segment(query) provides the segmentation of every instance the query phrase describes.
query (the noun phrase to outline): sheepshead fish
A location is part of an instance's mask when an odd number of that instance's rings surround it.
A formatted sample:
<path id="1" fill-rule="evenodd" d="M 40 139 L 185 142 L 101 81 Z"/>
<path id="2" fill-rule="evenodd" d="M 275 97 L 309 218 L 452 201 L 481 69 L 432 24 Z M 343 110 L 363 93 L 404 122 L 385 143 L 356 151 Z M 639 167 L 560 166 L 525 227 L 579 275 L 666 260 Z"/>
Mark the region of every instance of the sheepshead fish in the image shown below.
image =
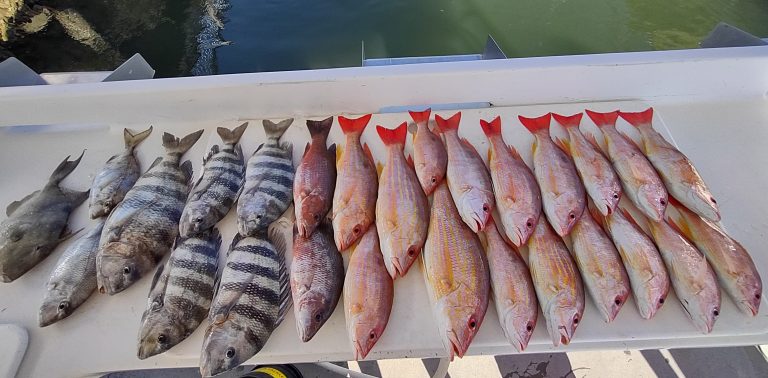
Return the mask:
<path id="1" fill-rule="evenodd" d="M 355 119 L 349 119 L 342 116 L 338 117 L 339 123 L 346 138 L 345 146 L 337 163 L 337 173 L 335 189 L 332 205 L 332 221 L 336 245 L 339 251 L 344 251 L 363 236 L 374 222 L 378 185 L 377 171 L 369 149 L 361 145 L 360 138 L 371 117 L 371 114 Z"/>
<path id="2" fill-rule="evenodd" d="M 344 270 L 342 257 L 335 245 L 333 238 L 333 231 L 330 225 L 324 222 L 318 226 L 316 231 L 304 239 L 296 230 L 294 237 L 293 252 L 293 259 L 290 272 L 290 281 L 297 329 L 299 336 L 303 342 L 308 342 L 326 322 L 334 312 L 340 298 L 344 281 Z"/>
<path id="3" fill-rule="evenodd" d="M 694 243 L 697 247 L 706 257 L 717 276 L 720 284 L 726 293 L 743 313 L 752 316 L 757 316 L 762 296 L 762 280 L 749 254 L 743 246 L 710 221 L 702 218 L 686 208 L 671 201 L 674 208 L 678 210 L 680 216 L 677 221 L 670 221 L 670 225 Z"/>
<path id="4" fill-rule="evenodd" d="M 165 352 L 185 339 L 194 332 L 203 320 L 207 317 L 216 285 L 221 237 L 215 226 L 199 233 L 195 237 L 178 239 L 167 262 L 159 267 L 152 283 L 148 297 L 147 307 L 143 314 L 139 330 L 138 359 L 144 359 Z"/>
<path id="5" fill-rule="evenodd" d="M 542 218 L 538 223 L 535 231 L 528 242 L 529 252 L 528 263 L 537 296 L 547 325 L 547 329 L 554 346 L 565 345 L 570 343 L 579 324 L 583 317 L 585 302 L 583 286 L 579 272 L 564 243 L 553 231 L 546 219 Z"/>
<path id="6" fill-rule="evenodd" d="M 126 194 L 135 183 L 141 174 L 139 163 L 134 154 L 135 147 L 148 137 L 153 129 L 151 125 L 147 130 L 137 133 L 128 129 L 124 129 L 124 136 L 125 148 L 122 152 L 111 157 L 94 178 L 91 188 L 89 200 L 89 211 L 91 219 L 108 215 L 115 206 L 122 201 Z"/>
<path id="7" fill-rule="evenodd" d="M 504 231 L 508 239 L 517 247 L 524 245 L 534 230 L 541 213 L 542 202 L 540 189 L 533 174 L 515 149 L 506 145 L 501 134 L 501 117 L 497 117 L 490 122 L 481 120 L 480 124 L 490 143 L 488 158 L 496 205 L 499 212 Z"/>
<path id="8" fill-rule="evenodd" d="M 618 112 L 620 116 L 636 128 L 641 136 L 644 153 L 659 174 L 666 188 L 673 197 L 697 214 L 712 221 L 720 221 L 719 209 L 716 201 L 698 172 L 689 159 L 673 145 L 664 139 L 652 126 L 653 108 L 649 108 L 642 112 Z"/>
<path id="9" fill-rule="evenodd" d="M 224 145 L 220 149 L 219 145 L 214 145 L 207 156 L 203 161 L 203 171 L 200 177 L 192 189 L 182 214 L 179 227 L 181 237 L 188 238 L 210 229 L 226 216 L 237 199 L 243 184 L 245 169 L 241 147 L 238 143 L 248 124 L 247 122 L 232 130 L 221 127 L 217 128 L 217 132 L 221 138 Z"/>
<path id="10" fill-rule="evenodd" d="M 387 148 L 387 159 L 380 176 L 378 199 L 376 205 L 376 225 L 386 268 L 393 279 L 404 276 L 417 258 L 423 247 L 426 240 L 429 220 L 429 202 L 419 183 L 412 166 L 406 160 L 403 153 L 407 130 L 405 122 L 395 129 L 387 129 L 381 126 L 377 126 L 377 132 Z"/>
<path id="11" fill-rule="evenodd" d="M 279 230 L 281 219 L 274 228 L 270 226 L 268 239 L 261 232 L 255 237 L 236 236 L 226 258 L 226 264 L 222 273 L 209 316 L 211 323 L 205 333 L 201 356 L 200 370 L 202 377 L 212 376 L 233 369 L 248 360 L 262 349 L 275 329 L 280 325 L 291 305 L 291 297 L 288 274 L 285 263 L 286 240 Z"/>
<path id="12" fill-rule="evenodd" d="M 281 137 L 294 121 L 290 118 L 277 123 L 267 120 L 262 121 L 267 139 L 248 160 L 245 177 L 244 187 L 237 204 L 238 226 L 239 233 L 244 236 L 253 236 L 260 231 L 264 231 L 287 210 L 292 201 L 294 180 L 293 155 L 293 145 L 288 142 L 280 142 Z"/>
<path id="13" fill-rule="evenodd" d="M 533 157 L 534 173 L 540 188 L 543 201 L 543 209 L 547 219 L 559 236 L 564 236 L 569 234 L 572 228 L 581 216 L 586 206 L 586 199 L 584 187 L 580 180 L 573 162 L 552 140 L 549 132 L 551 117 L 551 112 L 543 116 L 535 118 L 518 117 L 523 126 L 531 132 L 535 139 L 533 146 Z"/>
<path id="14" fill-rule="evenodd" d="M 703 254 L 686 239 L 671 227 L 667 222 L 662 220 L 661 222 L 649 222 L 649 227 L 670 275 L 672 286 L 684 309 L 697 329 L 703 333 L 710 333 L 720 312 L 721 296 L 716 276 Z"/>
<path id="15" fill-rule="evenodd" d="M 79 192 L 59 187 L 60 182 L 76 168 L 82 158 L 82 153 L 78 159 L 70 161 L 68 156 L 54 171 L 43 188 L 28 195 L 21 200 L 12 202 L 6 209 L 6 215 L 9 217 L 0 223 L 0 282 L 11 282 L 18 278 L 48 256 L 60 242 L 71 236 L 67 224 L 70 213 L 78 206 L 87 199 L 89 191 Z"/>
<path id="16" fill-rule="evenodd" d="M 488 305 L 490 293 L 490 280 L 488 263 L 482 251 L 482 246 L 477 236 L 462 220 L 452 198 L 447 184 L 441 184 L 434 191 L 428 236 L 422 256 L 424 276 L 430 302 L 443 344 L 452 361 L 454 356 L 463 357 L 482 324 Z"/>
<path id="17" fill-rule="evenodd" d="M 617 208 L 622 193 L 620 180 L 606 157 L 598 150 L 597 143 L 591 144 L 579 129 L 583 113 L 567 116 L 552 113 L 553 118 L 568 132 L 568 141 L 559 139 L 555 142 L 567 153 L 572 157 L 577 171 L 585 187 L 587 193 L 597 208 L 603 216 L 607 216 Z"/>
<path id="18" fill-rule="evenodd" d="M 355 360 L 364 359 L 372 349 L 383 333 L 387 325 L 392 307 L 394 294 L 393 281 L 385 267 L 384 260 L 380 250 L 376 226 L 372 225 L 354 248 L 350 258 L 344 282 L 343 298 L 348 334 L 355 352 Z"/>
<path id="19" fill-rule="evenodd" d="M 45 327 L 67 317 L 91 296 L 96 287 L 96 252 L 98 251 L 99 241 L 105 218 L 100 218 L 91 230 L 66 249 L 58 261 L 46 285 L 46 293 L 39 312 L 39 327 Z"/>
<path id="20" fill-rule="evenodd" d="M 585 211 L 572 230 L 571 234 L 572 246 L 572 255 L 578 267 L 587 290 L 606 323 L 613 321 L 630 295 L 631 290 L 628 277 L 620 256 L 613 243 L 589 212 Z"/>
<path id="21" fill-rule="evenodd" d="M 477 232 L 484 230 L 486 224 L 494 209 L 495 202 L 491 177 L 482 159 L 473 146 L 465 139 L 459 137 L 458 130 L 462 112 L 458 112 L 448 119 L 444 119 L 438 115 L 435 116 L 436 123 L 444 137 L 448 158 L 448 162 L 446 176 L 450 192 L 463 221 L 469 226 L 472 231 Z"/>
<path id="22" fill-rule="evenodd" d="M 590 208 L 593 217 L 601 222 L 610 236 L 621 258 L 626 271 L 638 310 L 642 318 L 651 319 L 663 305 L 669 292 L 670 284 L 669 277 L 663 261 L 656 246 L 653 242 L 638 225 L 619 208 L 607 217 L 603 217 L 596 209 Z"/>
<path id="23" fill-rule="evenodd" d="M 661 179 L 649 161 L 629 138 L 616 129 L 615 124 L 619 112 L 601 113 L 585 110 L 588 115 L 602 132 L 607 146 L 607 154 L 622 184 L 623 190 L 635 206 L 647 217 L 654 221 L 658 221 L 662 219 L 668 200 L 667 191 Z"/>
<path id="24" fill-rule="evenodd" d="M 333 123 L 333 116 L 321 121 L 314 121 L 308 120 L 307 124 L 312 138 L 296 171 L 296 177 L 293 187 L 293 192 L 295 207 L 296 223 L 299 235 L 304 238 L 308 238 L 331 209 L 336 179 L 336 144 L 326 147 L 327 138 Z"/>
<path id="25" fill-rule="evenodd" d="M 421 186 L 427 196 L 431 195 L 436 187 L 440 184 L 445 177 L 448 163 L 448 156 L 440 137 L 429 128 L 429 122 L 431 109 L 420 112 L 408 111 L 415 123 L 416 129 L 413 139 L 413 159 L 415 168 L 415 172 Z"/>
<path id="26" fill-rule="evenodd" d="M 167 154 L 161 158 L 157 158 L 148 171 L 141 176 L 134 187 L 126 194 L 125 198 L 110 214 L 103 229 L 97 259 L 97 285 L 100 292 L 113 295 L 124 290 L 150 272 L 170 249 L 178 234 L 180 217 L 190 188 L 190 179 L 192 175 L 192 167 L 189 161 L 179 164 L 181 157 L 195 144 L 204 131 L 200 130 L 180 139 L 168 133 L 163 134 L 163 145 Z"/>
<path id="27" fill-rule="evenodd" d="M 527 346 L 537 322 L 538 312 L 538 303 L 535 291 L 528 267 L 518 252 L 507 244 L 503 239 L 491 217 L 489 224 L 484 233 L 486 241 L 485 247 L 490 273 L 492 293 L 497 313 L 505 336 L 518 352 L 522 352 Z"/>

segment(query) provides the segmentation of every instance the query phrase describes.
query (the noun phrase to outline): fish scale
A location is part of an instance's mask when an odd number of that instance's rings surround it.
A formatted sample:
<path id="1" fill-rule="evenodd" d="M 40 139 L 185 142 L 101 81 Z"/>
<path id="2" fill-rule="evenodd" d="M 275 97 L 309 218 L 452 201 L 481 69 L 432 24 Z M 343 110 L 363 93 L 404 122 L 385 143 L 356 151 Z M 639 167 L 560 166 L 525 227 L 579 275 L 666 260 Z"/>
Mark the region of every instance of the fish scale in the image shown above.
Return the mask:
<path id="1" fill-rule="evenodd" d="M 139 331 L 138 358 L 143 359 L 164 352 L 182 341 L 192 333 L 207 316 L 212 300 L 218 268 L 218 253 L 222 238 L 215 227 L 190 238 L 179 238 L 167 262 L 157 270 L 148 297 L 147 308 L 143 314 Z"/>
<path id="2" fill-rule="evenodd" d="M 270 231 L 270 236 L 244 237 L 238 234 L 233 241 L 226 258 L 226 262 L 209 316 L 211 323 L 206 332 L 202 350 L 201 363 L 201 374 L 207 377 L 235 368 L 261 350 L 274 330 L 281 322 L 291 303 L 291 298 L 285 261 L 285 239 L 273 227 Z"/>

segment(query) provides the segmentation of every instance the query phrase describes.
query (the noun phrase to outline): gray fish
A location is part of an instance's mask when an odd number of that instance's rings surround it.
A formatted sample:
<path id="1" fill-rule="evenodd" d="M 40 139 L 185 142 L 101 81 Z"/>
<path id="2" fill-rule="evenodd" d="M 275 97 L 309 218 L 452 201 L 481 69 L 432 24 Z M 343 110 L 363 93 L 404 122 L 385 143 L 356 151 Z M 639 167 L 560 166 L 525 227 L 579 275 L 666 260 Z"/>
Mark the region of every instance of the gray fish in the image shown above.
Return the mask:
<path id="1" fill-rule="evenodd" d="M 324 221 L 317 228 L 309 237 L 305 238 L 299 235 L 296 229 L 294 233 L 293 258 L 290 275 L 291 288 L 294 304 L 294 311 L 298 333 L 303 342 L 308 342 L 317 332 L 333 313 L 341 295 L 345 276 L 342 257 L 335 244 L 332 227 Z"/>
<path id="2" fill-rule="evenodd" d="M 67 227 L 67 223 L 70 213 L 78 206 L 87 199 L 89 191 L 82 192 L 74 191 L 59 187 L 60 182 L 76 168 L 82 158 L 82 153 L 79 158 L 73 161 L 69 161 L 69 156 L 55 169 L 45 186 L 40 190 L 34 192 L 20 200 L 12 202 L 6 209 L 7 219 L 0 223 L 0 282 L 12 282 L 21 276 L 50 254 L 59 243 L 68 238 L 71 234 Z"/>
<path id="3" fill-rule="evenodd" d="M 256 237 L 235 236 L 227 256 L 225 265 L 209 316 L 211 323 L 206 332 L 202 348 L 200 371 L 202 376 L 213 376 L 232 369 L 245 362 L 261 350 L 274 330 L 279 326 L 291 305 L 291 298 L 285 259 L 286 240 L 280 232 L 276 232 L 277 228 L 273 227 L 269 229 L 269 239 L 263 237 L 263 233 Z"/>
<path id="4" fill-rule="evenodd" d="M 122 201 L 126 194 L 135 183 L 140 175 L 140 166 L 134 154 L 135 147 L 149 136 L 153 129 L 151 125 L 147 130 L 137 133 L 125 128 L 124 133 L 125 149 L 119 154 L 113 155 L 105 164 L 101 170 L 94 178 L 91 188 L 89 203 L 89 210 L 91 219 L 108 215 L 115 206 Z"/>
<path id="5" fill-rule="evenodd" d="M 46 286 L 46 293 L 39 314 L 39 326 L 44 327 L 50 325 L 68 316 L 91 296 L 96 287 L 96 254 L 98 250 L 100 237 L 104 223 L 105 218 L 100 218 L 92 229 L 85 235 L 80 238 L 65 251 L 58 261 Z"/>
<path id="6" fill-rule="evenodd" d="M 149 293 L 147 307 L 143 314 L 139 331 L 138 358 L 143 359 L 165 352 L 185 339 L 194 332 L 203 320 L 207 317 L 215 289 L 218 267 L 218 254 L 221 243 L 221 237 L 217 228 L 213 227 L 192 238 L 180 238 L 165 265 L 159 267 L 156 273 Z"/>
<path id="7" fill-rule="evenodd" d="M 247 122 L 232 130 L 220 127 L 216 129 L 224 144 L 222 148 L 215 144 L 204 161 L 203 172 L 193 188 L 182 213 L 180 224 L 180 236 L 189 237 L 211 228 L 227 214 L 236 200 L 242 187 L 245 173 L 245 167 L 241 148 L 238 142 L 247 128 Z"/>
<path id="8" fill-rule="evenodd" d="M 124 290 L 152 270 L 155 266 L 170 249 L 178 233 L 178 223 L 189 191 L 192 168 L 190 161 L 178 164 L 184 153 L 192 147 L 202 134 L 203 129 L 180 139 L 166 132 L 163 136 L 163 145 L 166 150 L 166 156 L 156 159 L 148 171 L 144 173 L 126 195 L 124 200 L 110 213 L 103 230 L 100 243 L 100 249 L 97 255 L 97 285 L 100 292 L 112 295 Z"/>
<path id="9" fill-rule="evenodd" d="M 263 124 L 267 138 L 267 142 L 259 146 L 247 163 L 245 183 L 244 188 L 237 205 L 238 223 L 238 230 L 241 235 L 252 236 L 259 231 L 266 230 L 269 225 L 280 217 L 291 204 L 293 195 L 294 168 L 292 163 L 293 149 L 292 144 L 286 142 L 280 143 L 280 138 L 293 122 L 292 118 L 276 123 L 264 119 Z"/>

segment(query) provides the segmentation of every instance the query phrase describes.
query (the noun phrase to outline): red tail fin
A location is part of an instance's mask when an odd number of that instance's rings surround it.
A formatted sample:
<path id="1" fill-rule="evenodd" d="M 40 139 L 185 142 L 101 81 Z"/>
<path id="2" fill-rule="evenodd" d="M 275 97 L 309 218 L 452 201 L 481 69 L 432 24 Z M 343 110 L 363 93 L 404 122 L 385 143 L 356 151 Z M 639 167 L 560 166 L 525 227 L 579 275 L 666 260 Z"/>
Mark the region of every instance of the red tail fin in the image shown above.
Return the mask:
<path id="1" fill-rule="evenodd" d="M 407 122 L 404 122 L 394 129 L 388 129 L 382 126 L 377 125 L 377 132 L 384 144 L 388 146 L 397 144 L 404 145 L 405 143 L 407 132 Z"/>
<path id="2" fill-rule="evenodd" d="M 496 116 L 493 120 L 489 122 L 481 119 L 480 121 L 480 125 L 483 131 L 488 138 L 492 136 L 501 134 L 501 121 L 500 116 Z"/>
<path id="3" fill-rule="evenodd" d="M 361 134 L 369 122 L 372 116 L 373 115 L 369 114 L 358 118 L 347 118 L 343 116 L 338 116 L 338 120 L 341 128 L 344 134 L 357 133 Z"/>
<path id="4" fill-rule="evenodd" d="M 437 124 L 440 131 L 444 133 L 451 130 L 458 130 L 461 118 L 461 112 L 457 112 L 457 113 L 447 119 L 445 119 L 438 115 L 435 115 L 435 120 Z"/>
<path id="5" fill-rule="evenodd" d="M 542 130 L 546 130 L 548 132 L 550 126 L 551 120 L 551 113 L 548 113 L 542 116 L 534 118 L 529 118 L 522 116 L 517 116 L 524 127 L 534 134 Z"/>
<path id="6" fill-rule="evenodd" d="M 567 116 L 559 115 L 561 114 L 552 113 L 552 117 L 561 125 L 565 128 L 579 127 L 583 114 L 584 113 L 578 113 L 573 115 Z"/>
<path id="7" fill-rule="evenodd" d="M 426 123 L 429 121 L 431 113 L 431 108 L 427 108 L 426 110 L 419 112 L 413 111 L 409 111 L 409 113 L 414 122 L 418 124 L 419 123 Z"/>
<path id="8" fill-rule="evenodd" d="M 586 109 L 585 111 L 590 118 L 598 127 L 607 126 L 615 126 L 616 121 L 618 117 L 618 111 L 616 111 L 605 113 L 596 112 Z"/>
<path id="9" fill-rule="evenodd" d="M 653 113 L 653 107 L 641 112 L 619 112 L 619 116 L 620 116 L 625 120 L 632 125 L 636 127 L 643 125 L 649 125 L 652 123 Z"/>

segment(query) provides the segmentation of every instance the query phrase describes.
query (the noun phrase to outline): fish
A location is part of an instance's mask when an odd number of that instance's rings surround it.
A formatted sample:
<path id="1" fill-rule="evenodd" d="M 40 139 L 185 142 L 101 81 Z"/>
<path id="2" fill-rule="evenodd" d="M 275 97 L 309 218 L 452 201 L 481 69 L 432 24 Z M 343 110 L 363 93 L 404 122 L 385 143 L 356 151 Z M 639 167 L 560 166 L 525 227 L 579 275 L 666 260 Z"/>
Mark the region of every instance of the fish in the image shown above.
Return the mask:
<path id="1" fill-rule="evenodd" d="M 641 317 L 645 319 L 652 319 L 665 302 L 670 288 L 670 279 L 662 258 L 655 244 L 633 219 L 629 217 L 619 208 L 608 216 L 604 218 L 601 213 L 595 209 L 590 207 L 590 211 L 595 220 L 602 224 L 606 232 L 611 238 L 620 256 L 626 271 L 638 311 Z"/>
<path id="2" fill-rule="evenodd" d="M 614 320 L 630 295 L 631 289 L 628 276 L 619 254 L 612 241 L 588 211 L 585 211 L 578 222 L 574 226 L 570 235 L 572 243 L 572 255 L 580 272 L 585 286 L 606 323 L 609 323 Z"/>
<path id="3" fill-rule="evenodd" d="M 44 327 L 48 326 L 71 315 L 77 308 L 89 298 L 96 288 L 96 253 L 98 249 L 100 237 L 105 219 L 102 217 L 97 220 L 95 224 L 88 233 L 81 237 L 66 249 L 56 264 L 46 285 L 46 292 L 39 313 L 39 326 Z"/>
<path id="4" fill-rule="evenodd" d="M 166 152 L 164 157 L 158 157 L 149 169 L 139 179 L 126 195 L 124 200 L 111 212 L 106 221 L 100 240 L 100 248 L 97 254 L 97 285 L 99 292 L 114 295 L 124 290 L 150 272 L 171 248 L 179 232 L 179 222 L 184 205 L 190 189 L 190 181 L 192 174 L 192 165 L 188 160 L 180 164 L 181 157 L 195 144 L 204 131 L 200 130 L 180 139 L 168 133 L 163 134 L 163 146 Z"/>
<path id="5" fill-rule="evenodd" d="M 339 252 L 347 249 L 364 235 L 370 226 L 374 224 L 378 186 L 378 175 L 374 161 L 368 146 L 361 146 L 360 138 L 371 118 L 370 114 L 355 119 L 349 119 L 339 115 L 338 120 L 346 139 L 345 146 L 337 162 L 337 172 L 335 190 L 332 203 L 332 222 L 334 233 L 334 239 Z"/>
<path id="6" fill-rule="evenodd" d="M 517 248 L 524 245 L 534 230 L 542 210 L 542 201 L 540 188 L 533 174 L 514 147 L 510 147 L 504 142 L 501 132 L 501 120 L 499 116 L 491 121 L 480 120 L 480 125 L 490 143 L 488 155 L 488 165 L 491 175 L 496 206 L 498 210 L 505 235 Z"/>
<path id="7" fill-rule="evenodd" d="M 623 190 L 632 203 L 647 217 L 654 221 L 658 221 L 662 219 L 668 200 L 668 194 L 663 182 L 651 164 L 631 139 L 616 129 L 615 125 L 619 112 L 599 113 L 586 109 L 586 113 L 602 132 L 607 146 L 607 155 L 620 179 Z"/>
<path id="8" fill-rule="evenodd" d="M 488 226 L 483 233 L 485 240 L 485 248 L 490 274 L 490 284 L 496 310 L 505 336 L 518 352 L 524 351 L 529 342 L 537 322 L 538 314 L 538 302 L 530 273 L 526 264 L 519 252 L 511 247 L 505 242 L 492 217 Z"/>
<path id="9" fill-rule="evenodd" d="M 447 168 L 448 160 L 447 152 L 439 136 L 430 129 L 429 124 L 431 109 L 427 109 L 421 112 L 409 111 L 409 113 L 415 123 L 416 129 L 413 138 L 413 158 L 416 175 L 422 188 L 427 196 L 431 195 L 436 187 L 440 184 L 445 177 Z"/>
<path id="10" fill-rule="evenodd" d="M 336 169 L 336 144 L 326 147 L 327 138 L 333 123 L 333 116 L 320 121 L 307 120 L 307 126 L 311 135 L 311 141 L 306 148 L 301 161 L 296 169 L 296 178 L 293 185 L 293 194 L 295 206 L 296 223 L 299 235 L 304 238 L 308 238 L 314 231 L 326 215 L 331 209 L 337 174 Z"/>
<path id="11" fill-rule="evenodd" d="M 428 236 L 422 255 L 422 268 L 430 303 L 442 343 L 452 361 L 454 356 L 463 357 L 481 326 L 487 310 L 490 294 L 490 278 L 489 267 L 480 241 L 477 235 L 462 219 L 446 183 L 442 183 L 434 190 Z"/>
<path id="12" fill-rule="evenodd" d="M 147 130 L 137 133 L 127 128 L 123 131 L 125 147 L 121 153 L 111 156 L 93 179 L 89 199 L 89 218 L 94 219 L 108 215 L 115 206 L 122 201 L 126 194 L 138 179 L 141 173 L 140 165 L 134 154 L 134 149 L 152 133 L 154 127 L 150 126 Z"/>
<path id="13" fill-rule="evenodd" d="M 293 121 L 293 117 L 276 123 L 268 120 L 263 120 L 263 125 L 267 139 L 265 143 L 260 145 L 248 160 L 243 188 L 237 203 L 237 218 L 238 232 L 244 236 L 253 236 L 268 229 L 269 225 L 278 219 L 290 206 L 292 202 L 294 179 L 293 154 L 293 144 L 279 141 Z"/>
<path id="14" fill-rule="evenodd" d="M 203 377 L 212 376 L 231 370 L 245 362 L 260 351 L 268 341 L 272 333 L 282 322 L 291 306 L 291 296 L 288 273 L 285 260 L 287 241 L 281 230 L 285 227 L 283 218 L 279 218 L 266 232 L 260 232 L 254 237 L 236 235 L 226 257 L 226 262 L 220 277 L 220 282 L 212 303 L 209 315 L 210 324 L 205 332 L 200 361 L 200 372 Z"/>
<path id="15" fill-rule="evenodd" d="M 76 160 L 70 161 L 68 155 L 56 168 L 43 188 L 32 193 L 20 200 L 12 202 L 6 209 L 7 218 L 0 223 L 0 282 L 11 282 L 20 277 L 49 255 L 59 243 L 69 238 L 72 234 L 67 226 L 68 219 L 72 211 L 87 199 L 89 194 L 88 190 L 83 192 L 62 188 L 60 184 L 79 164 L 85 151 Z"/>
<path id="16" fill-rule="evenodd" d="M 670 206 L 674 207 L 680 215 L 676 220 L 669 219 L 670 226 L 687 238 L 705 255 L 716 275 L 721 286 L 725 292 L 742 312 L 750 316 L 757 316 L 762 298 L 762 281 L 759 273 L 751 257 L 744 247 L 711 221 L 701 217 L 697 214 L 670 198 Z"/>
<path id="17" fill-rule="evenodd" d="M 695 246 L 673 228 L 663 219 L 658 222 L 648 222 L 651 233 L 659 249 L 670 276 L 672 287 L 684 310 L 699 331 L 705 334 L 711 333 L 715 322 L 720 313 L 721 297 L 720 291 L 715 274 L 705 257 Z"/>
<path id="18" fill-rule="evenodd" d="M 573 162 L 564 151 L 559 148 L 550 137 L 551 112 L 545 115 L 537 118 L 518 117 L 523 126 L 533 135 L 535 139 L 532 147 L 533 157 L 534 174 L 541 190 L 544 214 L 551 225 L 559 236 L 566 236 L 581 216 L 586 206 L 586 198 L 584 186 L 581 182 Z"/>
<path id="19" fill-rule="evenodd" d="M 221 127 L 216 129 L 223 142 L 223 146 L 214 145 L 203 161 L 203 171 L 198 180 L 194 185 L 184 207 L 179 225 L 181 237 L 188 238 L 210 229 L 226 216 L 235 202 L 243 186 L 245 171 L 245 165 L 241 148 L 239 141 L 248 126 L 247 122 L 232 130 Z"/>
<path id="20" fill-rule="evenodd" d="M 535 231 L 528 242 L 529 253 L 528 258 L 528 264 L 534 286 L 547 326 L 547 330 L 554 346 L 568 345 L 573 338 L 575 332 L 583 317 L 585 298 L 582 280 L 575 264 L 561 238 L 557 235 L 544 217 L 538 221 Z"/>
<path id="21" fill-rule="evenodd" d="M 349 259 L 349 263 L 344 281 L 343 301 L 348 334 L 353 347 L 355 360 L 365 359 L 382 335 L 387 325 L 393 304 L 394 294 L 393 280 L 386 269 L 383 256 L 380 249 L 376 226 L 372 225 L 354 248 Z"/>
<path id="22" fill-rule="evenodd" d="M 305 238 L 299 234 L 297 229 L 294 234 L 293 257 L 290 272 L 290 281 L 294 312 L 298 335 L 303 342 L 309 342 L 318 331 L 332 315 L 340 299 L 344 282 L 344 269 L 342 257 L 335 245 L 333 238 L 333 231 L 331 225 L 324 220 L 311 235 Z"/>
<path id="23" fill-rule="evenodd" d="M 452 197 L 463 221 L 469 226 L 472 231 L 477 232 L 484 230 L 489 218 L 494 210 L 495 202 L 491 177 L 482 159 L 474 147 L 465 139 L 459 137 L 458 132 L 461 116 L 461 111 L 444 120 L 440 115 L 435 116 L 436 123 L 444 138 L 448 159 L 446 178 Z"/>
<path id="24" fill-rule="evenodd" d="M 717 222 L 721 219 L 717 202 L 691 161 L 680 151 L 656 131 L 652 126 L 653 108 L 649 108 L 641 112 L 618 112 L 619 116 L 637 129 L 642 139 L 641 145 L 645 155 L 658 173 L 670 195 L 697 214 L 711 221 Z"/>
<path id="25" fill-rule="evenodd" d="M 143 312 L 139 329 L 139 336 L 137 356 L 142 360 L 164 352 L 181 342 L 194 332 L 208 315 L 217 281 L 217 277 L 221 237 L 217 227 L 211 227 L 191 237 L 181 237 L 177 240 L 174 248 L 165 264 L 158 268 L 149 291 L 146 310 Z"/>
<path id="26" fill-rule="evenodd" d="M 406 122 L 394 129 L 387 129 L 377 124 L 377 132 L 387 149 L 387 157 L 379 178 L 378 199 L 376 205 L 376 225 L 386 268 L 393 279 L 404 277 L 421 252 L 427 237 L 429 218 L 429 203 L 425 193 L 421 187 L 412 165 L 404 156 L 404 148 L 407 130 Z"/>
<path id="27" fill-rule="evenodd" d="M 617 208 L 622 194 L 621 183 L 616 173 L 608 160 L 600 151 L 596 145 L 589 142 L 579 128 L 583 113 L 566 116 L 552 113 L 552 117 L 565 129 L 568 135 L 568 140 L 556 139 L 556 143 L 573 159 L 577 171 L 588 195 L 602 215 L 607 216 Z"/>

